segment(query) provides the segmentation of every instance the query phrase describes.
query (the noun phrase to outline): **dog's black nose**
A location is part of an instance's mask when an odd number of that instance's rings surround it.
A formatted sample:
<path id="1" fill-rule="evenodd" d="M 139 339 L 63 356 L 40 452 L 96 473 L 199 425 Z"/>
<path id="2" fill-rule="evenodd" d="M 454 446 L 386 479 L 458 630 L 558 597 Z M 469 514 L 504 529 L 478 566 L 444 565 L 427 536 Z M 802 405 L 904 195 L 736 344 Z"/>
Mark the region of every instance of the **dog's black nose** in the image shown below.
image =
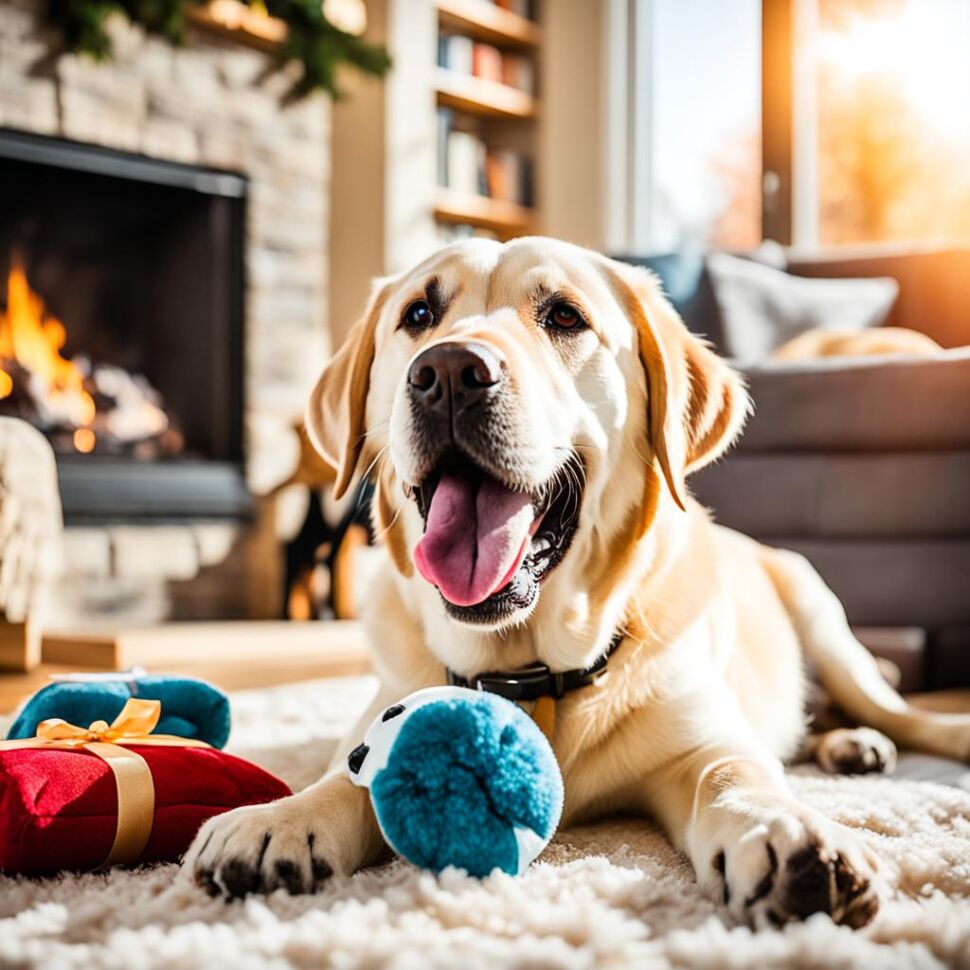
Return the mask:
<path id="1" fill-rule="evenodd" d="M 503 379 L 502 361 L 498 353 L 481 342 L 438 344 L 421 353 L 412 363 L 407 374 L 412 398 L 424 408 L 445 414 L 451 411 L 457 413 L 479 404 L 486 395 L 500 385 Z"/>
<path id="2" fill-rule="evenodd" d="M 351 752 L 348 757 L 348 766 L 351 773 L 358 774 L 369 752 L 369 746 L 362 743 Z"/>

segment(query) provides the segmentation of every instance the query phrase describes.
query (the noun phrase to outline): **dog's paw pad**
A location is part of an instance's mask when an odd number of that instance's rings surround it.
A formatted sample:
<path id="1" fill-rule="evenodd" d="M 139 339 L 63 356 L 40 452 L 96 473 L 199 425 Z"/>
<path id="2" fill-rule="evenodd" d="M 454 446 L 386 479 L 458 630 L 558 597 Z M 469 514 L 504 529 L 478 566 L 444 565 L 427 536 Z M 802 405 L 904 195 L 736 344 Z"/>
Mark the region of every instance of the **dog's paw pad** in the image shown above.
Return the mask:
<path id="1" fill-rule="evenodd" d="M 295 862 L 289 859 L 278 859 L 274 865 L 275 885 L 284 889 L 291 895 L 299 895 L 308 891 L 309 887 L 304 879 L 301 867 Z"/>
<path id="2" fill-rule="evenodd" d="M 226 895 L 231 898 L 241 898 L 260 891 L 262 882 L 259 869 L 252 864 L 240 859 L 233 859 L 224 863 L 219 869 L 219 877 Z"/>

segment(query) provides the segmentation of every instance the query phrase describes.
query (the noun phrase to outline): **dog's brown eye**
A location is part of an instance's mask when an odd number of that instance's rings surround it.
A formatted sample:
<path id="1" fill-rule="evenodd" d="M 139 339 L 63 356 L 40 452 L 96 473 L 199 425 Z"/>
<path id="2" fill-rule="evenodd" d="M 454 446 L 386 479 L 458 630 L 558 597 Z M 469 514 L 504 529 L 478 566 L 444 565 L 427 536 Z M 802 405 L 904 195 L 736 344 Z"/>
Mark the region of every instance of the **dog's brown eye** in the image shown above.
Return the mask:
<path id="1" fill-rule="evenodd" d="M 566 303 L 557 303 L 548 312 L 545 322 L 547 326 L 560 330 L 568 331 L 578 329 L 584 326 L 585 322 L 578 310 Z"/>
<path id="2" fill-rule="evenodd" d="M 434 322 L 434 314 L 428 302 L 420 300 L 411 304 L 406 310 L 402 318 L 403 325 L 409 329 L 416 330 L 423 330 L 429 328 Z"/>

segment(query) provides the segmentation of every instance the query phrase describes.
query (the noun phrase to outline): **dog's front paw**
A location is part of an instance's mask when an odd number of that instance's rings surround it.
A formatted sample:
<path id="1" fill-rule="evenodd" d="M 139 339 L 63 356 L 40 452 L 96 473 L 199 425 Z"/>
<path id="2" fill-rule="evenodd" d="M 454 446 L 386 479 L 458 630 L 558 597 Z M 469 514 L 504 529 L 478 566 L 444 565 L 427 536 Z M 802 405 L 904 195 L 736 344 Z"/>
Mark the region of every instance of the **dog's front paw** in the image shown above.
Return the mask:
<path id="1" fill-rule="evenodd" d="M 757 927 L 779 925 L 818 913 L 828 913 L 835 922 L 857 928 L 866 925 L 876 914 L 879 904 L 879 880 L 876 859 L 848 829 L 811 812 L 782 812 L 767 820 L 754 824 L 732 844 L 727 844 L 715 854 L 711 864 L 720 878 L 724 900 L 735 917 Z"/>
<path id="2" fill-rule="evenodd" d="M 270 804 L 240 808 L 206 821 L 185 857 L 182 870 L 211 894 L 235 898 L 282 889 L 292 894 L 313 892 L 333 874 L 347 875 L 378 857 L 383 844 L 366 790 L 358 788 L 342 777 L 334 777 L 307 791 Z"/>
<path id="3" fill-rule="evenodd" d="M 237 898 L 253 893 L 268 893 L 281 888 L 292 894 L 310 893 L 334 872 L 327 855 L 326 839 L 319 834 L 318 822 L 301 810 L 297 799 L 285 799 L 277 803 L 241 808 L 213 818 L 204 824 L 186 855 L 183 866 L 196 882 L 211 894 Z"/>

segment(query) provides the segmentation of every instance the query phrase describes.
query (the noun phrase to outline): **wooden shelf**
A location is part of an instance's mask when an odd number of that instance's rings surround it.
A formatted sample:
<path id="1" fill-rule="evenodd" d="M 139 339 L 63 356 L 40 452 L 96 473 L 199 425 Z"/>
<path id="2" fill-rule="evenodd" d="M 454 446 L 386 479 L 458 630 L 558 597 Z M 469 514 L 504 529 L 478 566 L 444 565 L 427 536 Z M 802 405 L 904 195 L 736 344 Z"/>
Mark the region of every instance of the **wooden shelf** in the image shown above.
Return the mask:
<path id="1" fill-rule="evenodd" d="M 287 38 L 288 30 L 286 23 L 277 18 L 253 12 L 248 6 L 235 0 L 213 0 L 205 5 L 188 7 L 185 18 L 195 27 L 217 33 L 236 42 L 267 51 L 276 51 Z"/>
<path id="2" fill-rule="evenodd" d="M 512 203 L 488 198 L 483 196 L 469 195 L 440 188 L 436 197 L 434 216 L 440 223 L 468 225 L 493 231 L 504 239 L 532 233 L 535 222 L 535 214 L 532 209 Z"/>
<path id="3" fill-rule="evenodd" d="M 534 119 L 537 114 L 537 102 L 535 98 L 512 87 L 438 67 L 436 77 L 437 105 L 483 116 L 520 119 Z"/>
<path id="4" fill-rule="evenodd" d="M 352 621 L 226 621 L 222 622 L 171 622 L 149 627 L 97 631 L 45 632 L 42 641 L 43 663 L 117 671 L 139 666 L 149 669 L 171 669 L 186 670 L 193 667 L 213 668 L 227 664 L 267 666 L 274 662 L 324 667 L 328 664 L 365 666 L 367 661 L 365 640 L 359 623 Z"/>
<path id="5" fill-rule="evenodd" d="M 521 16 L 493 5 L 484 0 L 437 0 L 439 21 L 442 26 L 463 33 L 481 41 L 499 45 L 522 47 L 535 47 L 541 42 L 542 32 L 536 23 Z"/>
<path id="6" fill-rule="evenodd" d="M 0 713 L 9 713 L 30 694 L 49 684 L 51 675 L 75 673 L 102 673 L 139 664 L 154 671 L 203 678 L 227 690 L 259 688 L 326 677 L 356 676 L 370 671 L 366 640 L 359 623 L 347 621 L 284 622 L 267 621 L 240 621 L 220 623 L 173 623 L 138 631 L 44 633 L 43 648 L 47 659 L 30 673 L 10 674 L 0 672 Z"/>

